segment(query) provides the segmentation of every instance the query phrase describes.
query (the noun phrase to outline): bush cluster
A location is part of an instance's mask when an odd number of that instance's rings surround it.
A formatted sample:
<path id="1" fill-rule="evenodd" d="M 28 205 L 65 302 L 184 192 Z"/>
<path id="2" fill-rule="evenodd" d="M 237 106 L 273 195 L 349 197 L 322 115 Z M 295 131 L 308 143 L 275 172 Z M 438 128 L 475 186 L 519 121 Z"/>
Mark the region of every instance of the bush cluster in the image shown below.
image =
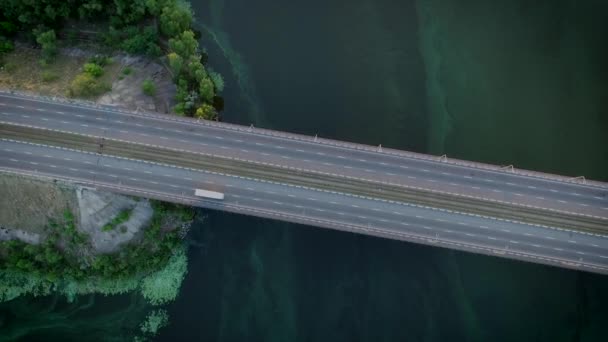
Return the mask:
<path id="1" fill-rule="evenodd" d="M 155 202 L 152 206 L 155 208 L 151 224 L 145 232 L 144 239 L 141 243 L 128 245 L 117 253 L 93 256 L 83 255 L 82 251 L 89 242 L 87 236 L 76 229 L 72 213 L 66 210 L 62 222 L 50 222 L 48 228 L 48 237 L 41 245 L 32 245 L 16 240 L 0 241 L 0 301 L 11 299 L 22 293 L 47 294 L 52 289 L 59 289 L 70 297 L 76 294 L 94 292 L 104 288 L 105 293 L 115 293 L 138 286 L 139 282 L 131 279 L 136 276 L 143 276 L 141 293 L 153 303 L 162 303 L 175 297 L 186 270 L 186 262 L 185 251 L 176 232 L 164 232 L 160 229 L 166 216 L 177 217 L 183 220 L 191 220 L 194 214 L 191 208 Z M 119 219 L 124 220 L 127 214 L 122 214 Z M 167 265 L 167 270 L 157 271 Z M 26 286 L 26 281 L 32 283 Z M 25 286 L 22 290 L 18 288 Z"/>

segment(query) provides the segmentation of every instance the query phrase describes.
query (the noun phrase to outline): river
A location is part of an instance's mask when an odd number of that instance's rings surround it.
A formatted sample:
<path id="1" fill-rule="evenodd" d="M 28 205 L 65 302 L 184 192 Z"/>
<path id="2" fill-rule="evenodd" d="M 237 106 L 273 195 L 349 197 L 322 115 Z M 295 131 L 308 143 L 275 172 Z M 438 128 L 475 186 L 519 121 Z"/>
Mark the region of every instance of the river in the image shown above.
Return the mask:
<path id="1" fill-rule="evenodd" d="M 275 129 L 448 156 L 608 181 L 608 52 L 606 43 L 608 6 L 597 1 L 547 1 L 333 0 L 287 1 L 200 0 L 192 2 L 211 65 L 226 77 L 224 121 Z M 177 300 L 168 306 L 171 324 L 160 332 L 160 341 L 608 341 L 608 277 L 527 263 L 242 216 L 201 210 L 198 223 L 190 230 L 190 270 Z M 130 310 L 140 310 L 131 297 L 129 307 L 107 304 L 118 299 L 96 299 L 94 312 L 103 312 L 110 323 L 125 320 Z M 38 300 L 23 299 L 23 305 L 35 303 L 50 318 L 53 311 Z M 86 328 L 82 324 L 80 330 L 111 335 L 109 328 Z"/>

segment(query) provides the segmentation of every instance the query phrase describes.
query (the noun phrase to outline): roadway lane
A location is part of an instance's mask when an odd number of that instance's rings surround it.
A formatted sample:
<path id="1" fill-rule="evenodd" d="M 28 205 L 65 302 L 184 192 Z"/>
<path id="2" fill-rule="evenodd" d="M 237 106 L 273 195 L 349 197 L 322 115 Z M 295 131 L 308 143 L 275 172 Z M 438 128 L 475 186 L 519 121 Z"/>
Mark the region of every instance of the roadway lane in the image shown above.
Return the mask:
<path id="1" fill-rule="evenodd" d="M 495 254 L 529 260 L 553 263 L 557 261 L 571 263 L 570 267 L 598 272 L 608 272 L 608 237 L 529 225 L 401 203 L 294 186 L 151 163 L 41 146 L 1 140 L 0 145 L 0 168 L 18 170 L 32 170 L 36 173 L 79 180 L 83 183 L 98 182 L 142 189 L 178 196 L 192 197 L 193 189 L 199 187 L 226 192 L 226 200 L 222 202 L 198 201 L 199 205 L 216 209 L 231 206 L 231 211 L 246 212 L 256 211 L 278 213 L 299 223 L 299 217 L 328 222 L 364 234 L 399 237 L 406 240 L 412 240 L 407 236 L 416 236 L 424 243 L 480 252 L 491 251 Z"/>
<path id="2" fill-rule="evenodd" d="M 422 159 L 409 158 L 284 138 L 272 137 L 243 129 L 239 131 L 187 121 L 183 122 L 170 118 L 160 118 L 156 116 L 128 114 L 65 104 L 42 102 L 0 93 L 0 108 L 3 120 L 73 132 L 166 146 L 187 151 L 197 151 L 248 159 L 255 161 L 309 169 L 349 176 L 370 181 L 383 181 L 388 183 L 505 202 L 608 218 L 608 190 L 604 188 L 517 175 L 512 173 L 468 168 L 462 166 Z"/>

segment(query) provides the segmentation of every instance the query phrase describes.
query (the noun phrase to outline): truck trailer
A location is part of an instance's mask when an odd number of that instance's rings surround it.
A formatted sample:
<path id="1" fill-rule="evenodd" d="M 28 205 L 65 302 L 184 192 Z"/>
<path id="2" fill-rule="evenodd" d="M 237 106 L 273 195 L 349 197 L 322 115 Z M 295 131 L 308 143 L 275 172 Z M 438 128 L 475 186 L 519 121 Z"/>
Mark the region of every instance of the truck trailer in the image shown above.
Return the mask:
<path id="1" fill-rule="evenodd" d="M 224 194 L 219 192 L 212 191 L 201 189 L 195 189 L 195 196 L 213 199 L 222 200 L 224 199 Z"/>

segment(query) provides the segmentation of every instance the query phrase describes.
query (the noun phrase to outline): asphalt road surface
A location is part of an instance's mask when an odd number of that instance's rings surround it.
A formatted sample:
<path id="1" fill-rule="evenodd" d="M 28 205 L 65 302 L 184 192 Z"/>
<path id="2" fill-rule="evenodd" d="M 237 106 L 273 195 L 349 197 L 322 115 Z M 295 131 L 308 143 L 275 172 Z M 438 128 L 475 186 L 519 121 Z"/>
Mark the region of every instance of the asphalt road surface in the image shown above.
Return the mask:
<path id="1" fill-rule="evenodd" d="M 216 209 L 277 219 L 438 246 L 600 273 L 608 274 L 608 236 L 531 225 L 475 215 L 451 212 L 445 210 L 297 186 L 173 166 L 83 152 L 23 142 L 0 139 L 0 171 L 6 173 L 23 174 L 31 177 L 61 179 L 101 189 L 162 199 Z M 225 201 L 209 200 L 193 197 L 195 187 L 225 192 Z"/>
<path id="2" fill-rule="evenodd" d="M 4 93 L 0 93 L 0 122 L 42 128 L 166 147 L 182 151 L 199 152 L 220 156 L 316 171 L 374 182 L 382 182 L 510 205 L 547 210 L 575 216 L 604 219 L 608 227 L 608 184 L 595 182 L 591 186 L 572 181 L 560 181 L 550 177 L 531 176 L 512 172 L 470 167 L 440 161 L 435 157 L 409 157 L 388 152 L 364 150 L 328 143 L 315 142 L 311 139 L 305 140 L 287 133 L 251 130 L 246 127 L 220 125 L 166 116 L 118 112 L 107 108 L 97 108 L 67 103 L 58 103 Z"/>

